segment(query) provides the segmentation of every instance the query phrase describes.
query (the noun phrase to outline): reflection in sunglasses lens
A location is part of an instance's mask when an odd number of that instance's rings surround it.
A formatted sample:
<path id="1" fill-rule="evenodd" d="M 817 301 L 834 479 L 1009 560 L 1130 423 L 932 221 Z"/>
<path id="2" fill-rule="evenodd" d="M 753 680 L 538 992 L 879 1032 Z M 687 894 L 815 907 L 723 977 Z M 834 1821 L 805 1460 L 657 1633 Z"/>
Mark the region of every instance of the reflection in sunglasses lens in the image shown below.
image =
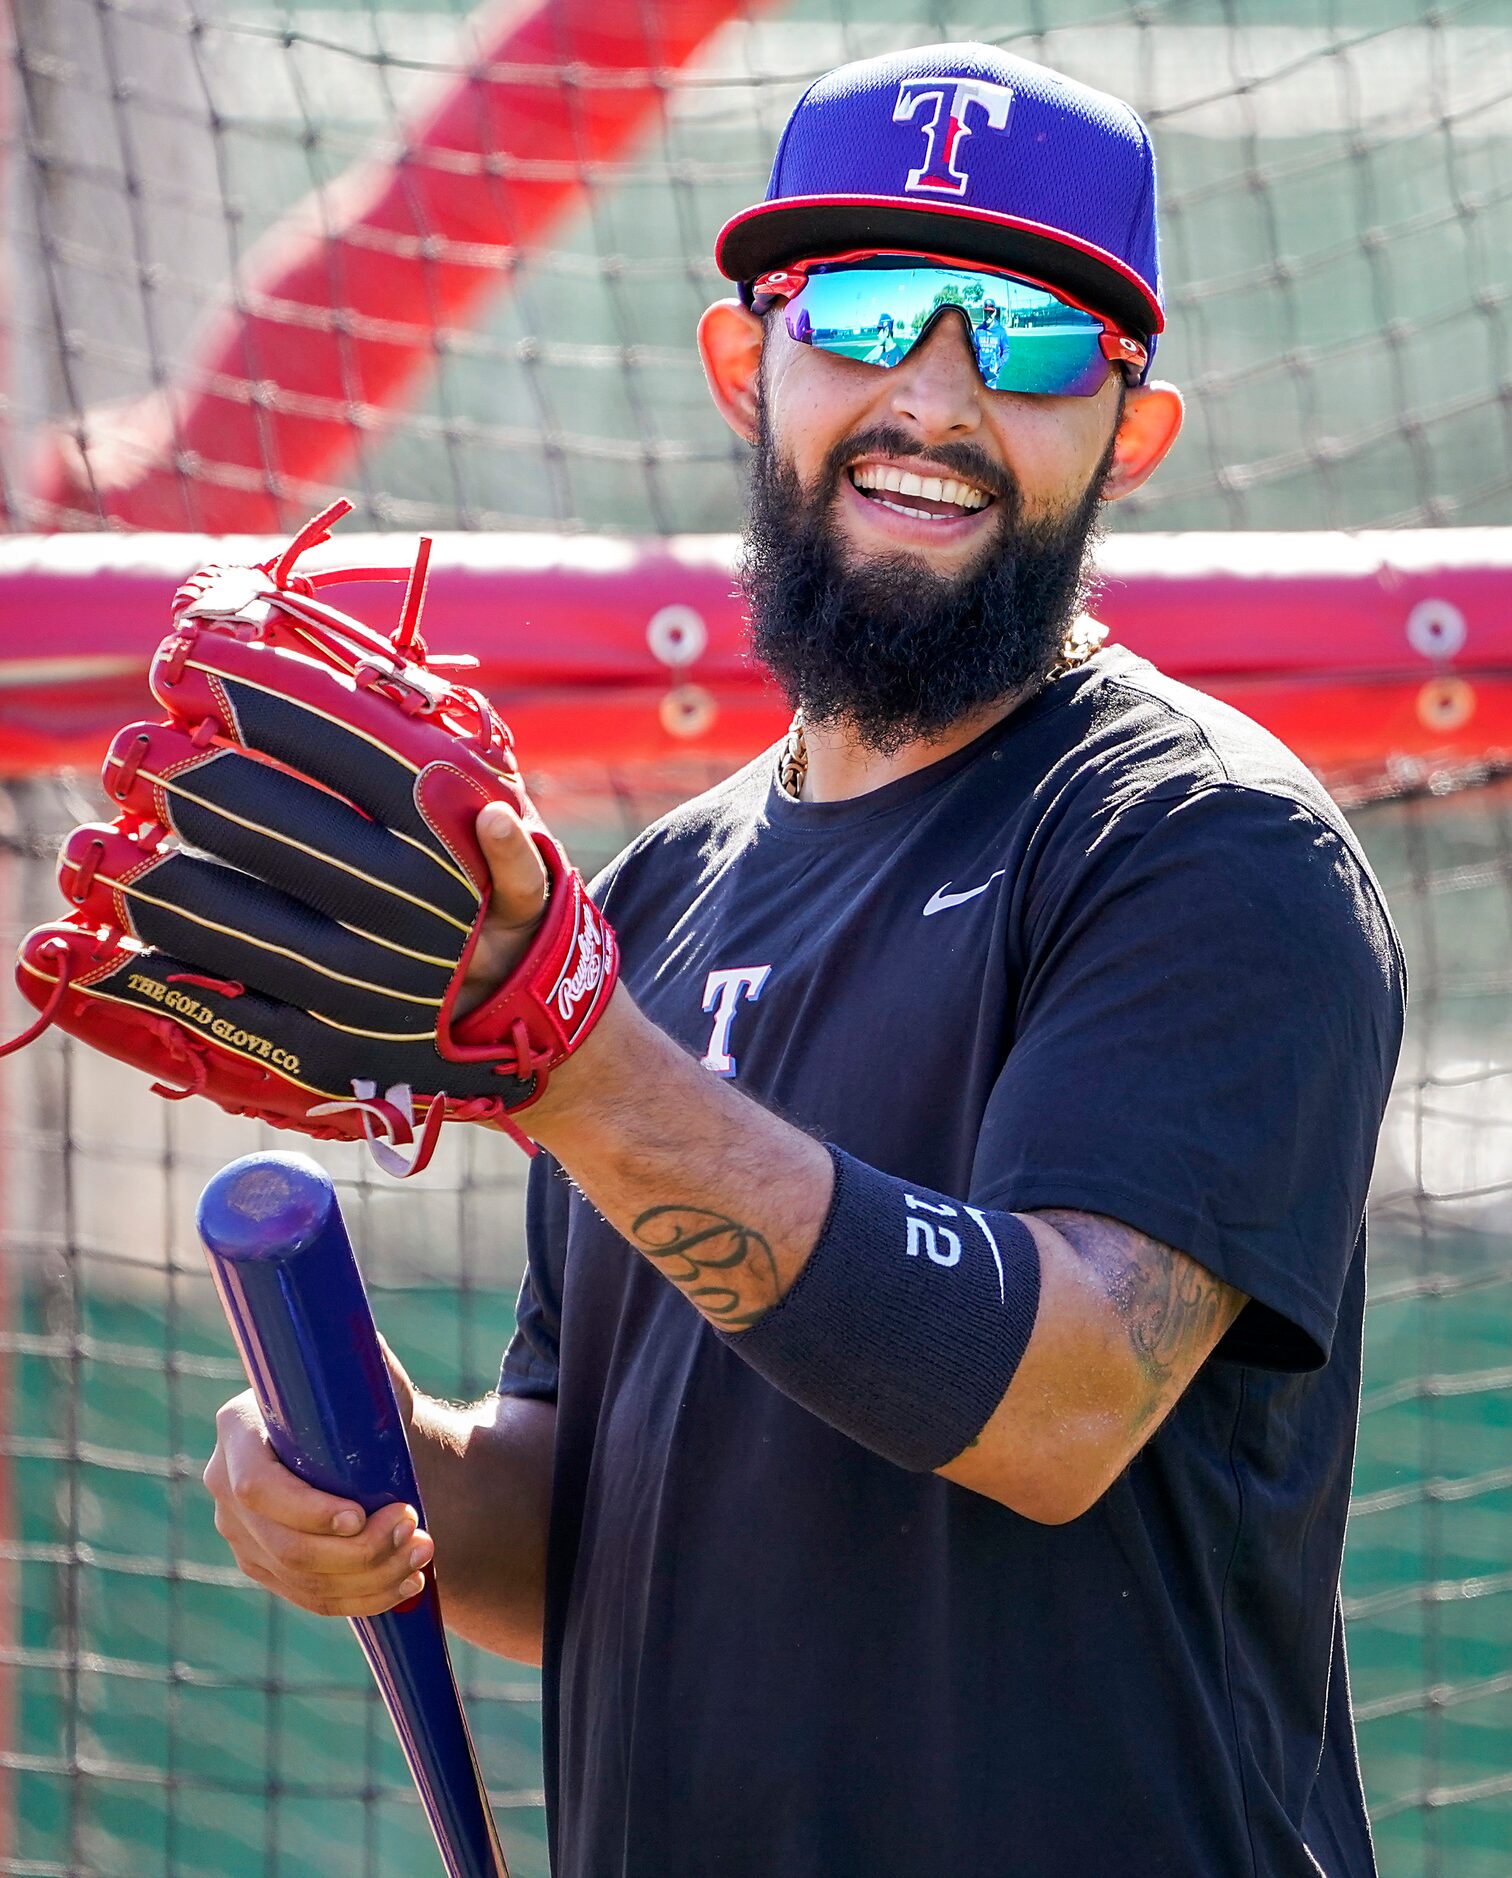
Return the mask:
<path id="1" fill-rule="evenodd" d="M 1028 282 L 986 278 L 972 271 L 932 266 L 866 266 L 816 268 L 786 307 L 785 324 L 793 339 L 839 356 L 882 367 L 896 366 L 939 319 L 955 311 L 964 320 L 984 385 L 989 389 L 1056 395 L 1092 395 L 1105 380 L 1110 367 L 1101 350 L 1102 322 Z"/>

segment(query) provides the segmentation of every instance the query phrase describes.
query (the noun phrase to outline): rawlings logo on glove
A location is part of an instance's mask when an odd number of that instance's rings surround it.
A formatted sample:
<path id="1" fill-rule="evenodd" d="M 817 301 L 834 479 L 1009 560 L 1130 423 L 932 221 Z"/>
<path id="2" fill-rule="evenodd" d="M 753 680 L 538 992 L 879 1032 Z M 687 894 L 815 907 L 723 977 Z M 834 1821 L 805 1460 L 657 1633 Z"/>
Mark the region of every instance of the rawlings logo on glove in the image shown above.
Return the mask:
<path id="1" fill-rule="evenodd" d="M 163 1096 L 206 1095 L 223 1107 L 316 1135 L 368 1139 L 382 1165 L 401 1175 L 424 1167 L 446 1116 L 495 1125 L 535 1151 L 509 1117 L 541 1097 L 551 1073 L 588 1035 L 607 1005 L 619 970 L 615 937 L 526 795 L 506 728 L 483 696 L 453 676 L 472 660 L 432 658 L 418 632 L 430 542 L 422 540 L 396 633 L 389 640 L 317 597 L 337 580 L 405 578 L 406 570 L 354 569 L 299 576 L 294 564 L 350 506 L 340 502 L 309 524 L 279 557 L 257 568 L 204 568 L 174 596 L 175 627 L 156 652 L 149 677 L 165 721 L 127 726 L 113 741 L 102 774 L 118 819 L 75 829 L 62 846 L 58 879 L 72 910 L 22 942 L 17 977 L 40 1018 L 0 1055 L 57 1023 L 83 1041 L 150 1072 Z M 457 1003 L 487 915 L 492 881 L 474 826 L 482 805 L 498 799 L 519 815 L 547 876 L 546 910 L 522 958 L 483 1003 L 459 1017 Z"/>

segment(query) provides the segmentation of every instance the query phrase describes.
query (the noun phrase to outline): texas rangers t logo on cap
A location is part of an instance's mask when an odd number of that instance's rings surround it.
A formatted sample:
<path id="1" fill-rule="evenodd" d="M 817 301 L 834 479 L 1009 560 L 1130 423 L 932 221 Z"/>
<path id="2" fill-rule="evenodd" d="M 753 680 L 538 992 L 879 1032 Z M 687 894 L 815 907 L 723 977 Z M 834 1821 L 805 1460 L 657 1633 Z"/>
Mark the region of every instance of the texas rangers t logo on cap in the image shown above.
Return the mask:
<path id="1" fill-rule="evenodd" d="M 988 129 L 1006 130 L 1013 93 L 1007 85 L 964 77 L 908 80 L 900 85 L 892 121 L 905 123 L 917 117 L 921 106 L 932 102 L 933 109 L 922 125 L 926 139 L 925 160 L 908 174 L 904 187 L 910 192 L 964 196 L 969 177 L 956 163 L 961 147 L 973 131 L 967 120 L 967 109 L 974 104 L 982 108 Z"/>
<path id="2" fill-rule="evenodd" d="M 749 305 L 756 280 L 798 262 L 858 253 L 947 254 L 956 261 L 1040 280 L 1113 322 L 1152 353 L 1151 343 L 1164 327 L 1157 230 L 1155 156 L 1148 129 L 1127 103 L 987 43 L 924 46 L 856 62 L 817 77 L 795 104 L 778 144 L 764 198 L 734 215 L 719 234 L 715 259 Z"/>

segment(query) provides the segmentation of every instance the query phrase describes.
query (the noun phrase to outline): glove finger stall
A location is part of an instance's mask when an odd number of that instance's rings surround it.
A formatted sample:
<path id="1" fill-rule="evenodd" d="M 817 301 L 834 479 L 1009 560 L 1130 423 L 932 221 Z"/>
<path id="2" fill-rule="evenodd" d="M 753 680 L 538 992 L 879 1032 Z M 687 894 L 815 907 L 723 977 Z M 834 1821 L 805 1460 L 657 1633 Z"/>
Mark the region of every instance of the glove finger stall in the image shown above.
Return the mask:
<path id="1" fill-rule="evenodd" d="M 93 938 L 70 925 L 50 925 L 31 932 L 21 946 L 19 980 L 30 1002 L 40 1008 L 55 983 L 60 965 L 48 948 L 61 940 L 73 957 L 74 974 L 57 1021 L 79 1039 L 175 1087 L 197 1087 L 227 1108 L 252 1111 L 312 1132 L 362 1138 L 358 1119 L 335 1117 L 312 1127 L 306 1113 L 313 1103 L 349 1099 L 350 1040 L 304 1010 L 252 990 L 217 984 L 187 960 L 158 950 L 126 951 L 116 945 L 101 952 Z M 422 1092 L 443 1087 L 452 1098 L 498 1097 L 512 1107 L 529 1093 L 526 1087 L 481 1065 L 444 1064 L 428 1040 L 375 1042 L 364 1047 L 364 1067 L 381 1089 L 403 1082 Z M 167 1022 L 143 1024 L 143 1016 Z"/>
<path id="2" fill-rule="evenodd" d="M 461 854 L 454 853 L 425 816 L 416 798 L 416 781 L 431 764 L 442 764 L 473 782 L 479 802 L 502 797 L 521 810 L 525 800 L 517 773 L 508 765 L 491 766 L 442 724 L 403 714 L 391 700 L 322 665 L 288 650 L 243 642 L 223 632 L 205 630 L 188 643 L 169 639 L 154 660 L 150 680 L 154 694 L 181 723 L 198 724 L 208 718 L 235 744 L 267 755 L 349 798 L 371 817 L 432 853 L 437 862 L 481 892 L 488 876 L 474 844 Z"/>
<path id="3" fill-rule="evenodd" d="M 219 863 L 160 846 L 150 847 L 106 824 L 87 824 L 73 831 L 64 844 L 59 864 L 59 885 L 86 918 L 115 925 L 147 944 L 194 962 L 191 971 L 244 984 L 310 1013 L 317 1022 L 369 1038 L 431 1036 L 452 970 L 397 951 L 327 918 L 289 895 Z"/>
<path id="4" fill-rule="evenodd" d="M 108 795 L 128 809 L 165 825 L 191 845 L 267 881 L 324 914 L 441 962 L 456 963 L 476 917 L 477 902 L 473 887 L 438 866 L 432 854 L 402 840 L 329 791 L 224 745 L 201 748 L 177 725 L 130 725 L 115 738 L 101 772 Z"/>

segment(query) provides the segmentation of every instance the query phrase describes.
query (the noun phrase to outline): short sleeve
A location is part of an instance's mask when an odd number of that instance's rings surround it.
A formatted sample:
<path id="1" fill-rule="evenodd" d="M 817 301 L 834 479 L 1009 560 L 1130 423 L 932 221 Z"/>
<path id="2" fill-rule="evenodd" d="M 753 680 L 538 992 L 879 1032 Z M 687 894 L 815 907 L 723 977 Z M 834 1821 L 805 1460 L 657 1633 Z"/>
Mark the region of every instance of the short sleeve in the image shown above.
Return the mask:
<path id="1" fill-rule="evenodd" d="M 1186 1253 L 1254 1300 L 1222 1345 L 1221 1355 L 1280 1369 L 1310 1369 L 1327 1360 L 1344 1282 L 1361 1227 L 1371 1167 L 1401 1039 L 1405 985 L 1399 948 L 1374 882 L 1346 836 L 1303 803 L 1260 789 L 1222 783 L 1175 800 L 1137 802 L 1088 839 L 1051 839 L 1042 855 L 1022 913 L 1023 977 L 1014 1037 L 979 1135 L 973 1197 L 1018 1212 L 1061 1206 L 1109 1215 Z"/>
<path id="2" fill-rule="evenodd" d="M 527 1184 L 526 1211 L 527 1267 L 516 1306 L 516 1328 L 502 1360 L 498 1394 L 555 1402 L 557 1396 L 560 1328 L 560 1275 L 566 1238 L 570 1188 L 552 1158 L 542 1153 L 533 1160 Z"/>

